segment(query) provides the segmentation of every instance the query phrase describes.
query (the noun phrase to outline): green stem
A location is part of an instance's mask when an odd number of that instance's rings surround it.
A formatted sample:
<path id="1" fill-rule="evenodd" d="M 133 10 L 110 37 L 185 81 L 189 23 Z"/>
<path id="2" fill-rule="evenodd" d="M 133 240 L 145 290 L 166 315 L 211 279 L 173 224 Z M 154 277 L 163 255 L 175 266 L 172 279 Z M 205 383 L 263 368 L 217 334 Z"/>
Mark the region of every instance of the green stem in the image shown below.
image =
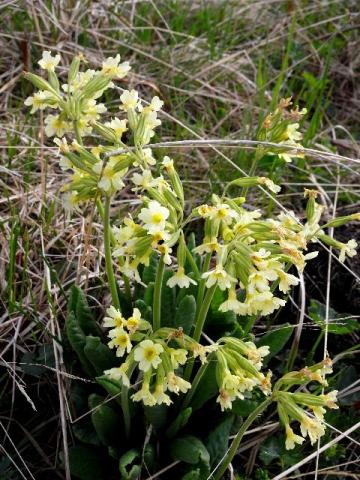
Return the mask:
<path id="1" fill-rule="evenodd" d="M 121 390 L 121 405 L 123 413 L 125 430 L 126 437 L 129 438 L 130 434 L 131 422 L 128 393 L 129 390 L 127 386 L 122 385 Z"/>
<path id="2" fill-rule="evenodd" d="M 250 177 L 254 176 L 257 166 L 260 160 L 263 156 L 263 150 L 261 147 L 256 149 L 255 156 L 254 160 L 250 168 L 248 175 Z M 242 189 L 241 196 L 246 197 L 248 190 L 249 187 L 245 187 Z"/>
<path id="3" fill-rule="evenodd" d="M 78 145 L 83 145 L 82 137 L 81 136 L 78 121 L 75 120 L 73 123 L 74 133 L 75 133 L 76 141 L 80 144 Z"/>
<path id="4" fill-rule="evenodd" d="M 188 247 L 186 245 L 186 257 L 191 266 L 192 270 L 198 280 L 200 277 L 200 273 L 197 265 Z"/>
<path id="5" fill-rule="evenodd" d="M 197 302 L 196 313 L 196 318 L 198 317 L 201 304 L 202 304 L 203 296 L 204 296 L 206 279 L 201 279 L 199 283 L 197 298 L 196 304 Z M 211 257 L 211 253 L 207 253 L 204 260 L 202 267 L 202 273 L 208 271 L 210 265 Z"/>
<path id="6" fill-rule="evenodd" d="M 117 309 L 121 309 L 118 295 L 117 286 L 112 264 L 111 247 L 111 239 L 110 216 L 110 207 L 111 197 L 107 195 L 105 199 L 104 220 L 104 240 L 105 260 L 107 276 L 110 288 L 112 299 L 113 306 Z"/>
<path id="7" fill-rule="evenodd" d="M 210 363 L 209 363 L 213 354 L 210 354 L 207 360 L 208 360 L 207 363 L 202 364 L 202 365 L 193 379 L 191 388 L 187 393 L 185 397 L 181 408 L 182 410 L 186 408 L 188 406 L 192 399 L 201 380 L 206 370 Z"/>
<path id="8" fill-rule="evenodd" d="M 272 398 L 268 398 L 261 403 L 249 416 L 245 421 L 238 432 L 231 445 L 227 453 L 223 459 L 220 464 L 213 473 L 214 474 L 210 477 L 214 480 L 221 480 L 226 470 L 236 454 L 240 443 L 244 434 L 256 418 L 259 415 L 269 406 L 272 401 Z"/>
<path id="9" fill-rule="evenodd" d="M 163 258 L 163 254 L 159 260 L 155 281 L 154 289 L 153 308 L 153 332 L 157 331 L 161 326 L 161 299 L 162 285 L 163 277 L 165 266 Z"/>
<path id="10" fill-rule="evenodd" d="M 218 284 L 216 284 L 209 288 L 201 305 L 195 326 L 195 330 L 193 335 L 193 339 L 197 342 L 199 342 L 209 308 L 216 289 Z M 192 357 L 188 362 L 184 374 L 184 379 L 189 380 L 191 376 L 194 364 L 194 360 Z"/>
<path id="11" fill-rule="evenodd" d="M 198 317 L 196 322 L 195 329 L 193 336 L 193 339 L 197 342 L 199 342 L 204 325 L 208 311 L 210 307 L 215 291 L 217 287 L 216 283 L 207 290 L 205 297 L 201 305 Z"/>

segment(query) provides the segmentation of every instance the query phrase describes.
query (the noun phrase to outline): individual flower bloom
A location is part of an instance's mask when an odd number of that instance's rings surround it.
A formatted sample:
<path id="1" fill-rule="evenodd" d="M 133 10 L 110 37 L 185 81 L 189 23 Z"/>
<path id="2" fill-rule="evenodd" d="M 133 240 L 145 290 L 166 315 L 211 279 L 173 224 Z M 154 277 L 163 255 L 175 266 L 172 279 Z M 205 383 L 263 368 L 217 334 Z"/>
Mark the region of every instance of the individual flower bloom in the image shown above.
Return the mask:
<path id="1" fill-rule="evenodd" d="M 151 340 L 144 340 L 136 347 L 134 359 L 139 363 L 139 369 L 145 372 L 147 372 L 152 366 L 155 370 L 161 362 L 160 354 L 163 352 L 163 348 L 161 344 L 155 343 Z"/>
<path id="2" fill-rule="evenodd" d="M 141 401 L 147 406 L 153 406 L 156 404 L 156 400 L 153 395 L 150 391 L 149 384 L 148 382 L 144 381 L 140 390 L 131 396 L 131 399 L 136 402 L 137 401 Z"/>
<path id="3" fill-rule="evenodd" d="M 298 133 L 299 123 L 293 123 L 295 124 L 290 124 L 287 126 L 286 133 L 287 139 L 294 142 L 295 142 L 302 139 L 302 135 L 299 131 Z"/>
<path id="4" fill-rule="evenodd" d="M 291 274 L 289 274 L 280 269 L 276 271 L 276 272 L 279 278 L 279 290 L 284 293 L 287 293 L 291 288 L 291 286 L 297 286 L 299 283 L 299 278 Z"/>
<path id="5" fill-rule="evenodd" d="M 132 182 L 134 183 L 136 187 L 132 190 L 135 191 L 142 190 L 146 190 L 149 188 L 157 187 L 158 179 L 154 179 L 150 170 L 146 169 L 139 173 L 135 172 L 131 178 Z"/>
<path id="6" fill-rule="evenodd" d="M 62 200 L 63 198 L 63 205 L 64 209 L 68 212 L 72 212 L 74 210 L 79 210 L 79 200 L 77 194 L 77 192 L 73 191 L 71 192 L 67 192 L 63 195 Z"/>
<path id="7" fill-rule="evenodd" d="M 151 234 L 161 230 L 165 229 L 166 220 L 169 215 L 169 210 L 165 207 L 155 200 L 149 201 L 148 208 L 142 208 L 138 217 L 144 224 L 144 228 Z"/>
<path id="8" fill-rule="evenodd" d="M 252 298 L 251 302 L 251 306 L 257 311 L 261 312 L 262 315 L 269 315 L 273 313 L 273 312 L 286 304 L 285 300 L 275 297 L 270 291 L 266 291 L 258 294 Z"/>
<path id="9" fill-rule="evenodd" d="M 265 292 L 270 289 L 269 282 L 277 279 L 277 275 L 276 272 L 269 270 L 259 270 L 261 271 L 256 271 L 249 275 L 249 282 L 248 289 L 251 293 L 258 292 Z"/>
<path id="10" fill-rule="evenodd" d="M 80 135 L 83 136 L 91 134 L 92 130 L 92 126 L 90 121 L 89 120 L 86 116 L 82 116 L 79 120 L 78 123 L 78 127 Z"/>
<path id="11" fill-rule="evenodd" d="M 337 409 L 339 408 L 337 404 L 336 405 L 337 399 L 338 390 L 333 390 L 327 394 L 323 394 L 319 396 L 322 400 L 324 400 L 327 407 L 328 408 L 333 409 Z"/>
<path id="12" fill-rule="evenodd" d="M 198 283 L 185 274 L 184 267 L 180 266 L 179 266 L 177 271 L 172 277 L 171 276 L 167 282 L 167 286 L 171 288 L 175 287 L 176 285 L 180 288 L 189 288 L 191 284 L 195 285 Z"/>
<path id="13" fill-rule="evenodd" d="M 104 374 L 116 380 L 120 380 L 125 387 L 130 387 L 130 381 L 127 372 L 129 365 L 125 362 L 119 367 L 112 368 L 104 371 Z"/>
<path id="14" fill-rule="evenodd" d="M 233 283 L 237 283 L 237 280 L 226 272 L 222 265 L 217 265 L 214 270 L 206 272 L 202 275 L 202 278 L 206 279 L 206 287 L 209 288 L 216 284 L 222 290 L 230 289 Z"/>
<path id="15" fill-rule="evenodd" d="M 130 353 L 132 346 L 130 339 L 129 334 L 121 328 L 116 328 L 109 331 L 109 335 L 111 339 L 108 345 L 111 349 L 116 347 L 116 356 L 121 357 L 126 353 L 124 352 Z"/>
<path id="16" fill-rule="evenodd" d="M 233 220 L 231 219 L 236 219 L 240 216 L 239 215 L 236 211 L 232 209 L 226 204 L 217 204 L 211 211 L 209 215 L 210 218 L 221 220 L 225 222 L 225 223 L 229 223 Z"/>
<path id="17" fill-rule="evenodd" d="M 154 390 L 153 396 L 157 405 L 164 404 L 168 406 L 172 403 L 173 403 L 170 397 L 165 392 L 164 386 L 162 383 L 158 383 L 155 387 L 155 392 Z"/>
<path id="18" fill-rule="evenodd" d="M 221 388 L 219 391 L 219 395 L 216 400 L 216 402 L 220 404 L 222 413 L 223 412 L 227 409 L 231 409 L 232 407 L 232 401 L 236 399 L 226 390 Z"/>
<path id="19" fill-rule="evenodd" d="M 272 372 L 270 370 L 266 373 L 268 374 L 265 376 L 262 374 L 260 374 L 261 377 L 260 384 L 259 386 L 264 395 L 270 395 L 271 393 L 272 388 L 271 383 Z"/>
<path id="20" fill-rule="evenodd" d="M 35 113 L 38 110 L 43 110 L 47 107 L 54 108 L 56 108 L 56 105 L 52 105 L 47 103 L 47 101 L 49 98 L 50 93 L 43 91 L 38 91 L 32 96 L 27 97 L 27 99 L 23 103 L 27 106 L 31 106 L 32 107 L 30 111 L 31 114 Z"/>
<path id="21" fill-rule="evenodd" d="M 53 141 L 59 148 L 58 153 L 58 154 L 65 153 L 69 153 L 70 151 L 70 147 L 67 142 L 67 140 L 65 137 L 60 139 L 55 137 Z"/>
<path id="22" fill-rule="evenodd" d="M 130 334 L 132 334 L 137 330 L 140 328 L 142 321 L 141 313 L 139 309 L 134 307 L 132 316 L 127 319 L 126 322 L 126 327 L 128 330 Z"/>
<path id="23" fill-rule="evenodd" d="M 182 393 L 186 393 L 191 387 L 191 383 L 178 376 L 177 377 L 173 371 L 168 373 L 167 378 L 167 387 L 170 392 L 174 392 L 176 394 Z"/>
<path id="24" fill-rule="evenodd" d="M 164 263 L 167 265 L 171 265 L 172 261 L 171 255 L 172 251 L 172 249 L 165 243 L 162 244 L 157 246 L 157 249 L 162 256 L 163 258 Z"/>
<path id="25" fill-rule="evenodd" d="M 280 192 L 281 191 L 281 187 L 277 185 L 270 179 L 266 177 L 260 177 L 259 176 L 258 181 L 260 185 L 264 185 L 271 191 L 276 194 Z"/>
<path id="26" fill-rule="evenodd" d="M 204 205 L 200 205 L 197 209 L 198 214 L 203 218 L 206 218 L 210 217 L 214 209 L 214 207 L 206 204 L 202 204 Z"/>
<path id="27" fill-rule="evenodd" d="M 161 125 L 161 120 L 157 118 L 157 113 L 156 111 L 152 111 L 145 114 L 144 127 L 150 131 L 150 137 L 152 137 L 154 133 L 153 132 L 153 131 L 156 127 Z"/>
<path id="28" fill-rule="evenodd" d="M 222 303 L 219 307 L 219 311 L 223 312 L 232 311 L 240 315 L 245 315 L 246 313 L 247 307 L 244 303 L 240 302 L 237 298 L 236 292 L 234 288 L 230 288 L 228 292 L 228 299 Z"/>
<path id="29" fill-rule="evenodd" d="M 55 67 L 59 64 L 61 58 L 59 54 L 57 54 L 53 57 L 51 54 L 51 51 L 44 51 L 42 55 L 42 59 L 38 61 L 38 63 L 42 69 L 46 70 L 49 72 L 53 72 L 55 71 Z"/>
<path id="30" fill-rule="evenodd" d="M 45 119 L 45 134 L 49 137 L 56 136 L 61 138 L 70 129 L 69 123 L 62 119 L 60 115 L 48 115 Z"/>
<path id="31" fill-rule="evenodd" d="M 304 437 L 307 435 L 309 436 L 312 446 L 319 438 L 325 434 L 325 428 L 323 424 L 319 420 L 310 418 L 305 414 L 301 421 L 300 426 L 301 432 Z"/>
<path id="32" fill-rule="evenodd" d="M 271 252 L 263 248 L 261 248 L 257 251 L 255 251 L 250 254 L 251 258 L 254 263 L 258 268 L 262 269 L 263 266 L 267 267 L 267 260 L 264 264 L 264 260 L 268 259 L 271 255 Z"/>
<path id="33" fill-rule="evenodd" d="M 210 238 L 204 237 L 203 243 L 193 249 L 193 252 L 202 255 L 205 253 L 209 253 L 218 252 L 220 249 L 220 245 L 218 242 L 217 238 L 215 236 Z"/>
<path id="34" fill-rule="evenodd" d="M 207 355 L 215 351 L 219 348 L 219 345 L 215 344 L 206 346 L 204 346 L 198 343 L 196 343 L 191 346 L 192 350 L 194 359 L 198 357 L 199 357 L 201 363 L 203 364 L 207 363 Z"/>
<path id="35" fill-rule="evenodd" d="M 168 350 L 173 368 L 176 369 L 180 366 L 178 365 L 183 365 L 186 363 L 187 359 L 187 352 L 185 349 L 177 348 L 179 349 L 169 348 Z"/>
<path id="36" fill-rule="evenodd" d="M 320 406 L 312 406 L 310 407 L 313 412 L 314 415 L 318 420 L 322 421 L 324 418 L 325 412 L 326 414 L 326 409 Z"/>
<path id="37" fill-rule="evenodd" d="M 249 361 L 251 361 L 259 371 L 262 366 L 262 358 L 268 355 L 269 355 L 270 351 L 269 346 L 265 346 L 257 347 L 256 346 L 253 342 L 244 342 L 247 348 L 246 355 Z"/>
<path id="38" fill-rule="evenodd" d="M 122 101 L 122 107 L 121 105 L 120 109 L 126 111 L 133 110 L 139 105 L 139 101 L 138 92 L 135 90 L 130 90 L 132 91 L 125 90 L 120 97 L 121 103 Z"/>
<path id="39" fill-rule="evenodd" d="M 171 238 L 171 235 L 167 232 L 163 230 L 159 230 L 158 232 L 154 232 L 152 235 L 152 239 L 151 244 L 152 248 L 160 249 L 158 248 L 163 244 Z M 172 261 L 168 262 L 171 263 L 171 262 Z"/>
<path id="40" fill-rule="evenodd" d="M 110 57 L 105 60 L 102 64 L 102 68 L 101 73 L 107 76 L 121 78 L 125 77 L 131 68 L 128 62 L 124 62 L 119 64 L 121 56 L 117 53 L 116 57 Z"/>
<path id="41" fill-rule="evenodd" d="M 123 328 L 125 324 L 125 320 L 120 311 L 113 306 L 110 306 L 106 311 L 106 312 L 108 316 L 104 317 L 103 326 L 106 328 Z"/>
<path id="42" fill-rule="evenodd" d="M 97 104 L 95 100 L 91 99 L 86 102 L 86 104 L 83 110 L 83 114 L 86 116 L 87 120 L 91 120 L 94 121 L 100 118 L 100 114 L 105 113 L 107 110 L 106 106 L 102 103 Z"/>
<path id="43" fill-rule="evenodd" d="M 65 171 L 69 170 L 69 169 L 73 168 L 73 165 L 71 161 L 66 157 L 61 157 L 59 161 L 59 165 L 62 170 Z"/>
<path id="44" fill-rule="evenodd" d="M 233 398 L 245 399 L 244 398 L 244 396 L 240 390 L 240 380 L 238 376 L 237 375 L 233 375 L 230 370 L 226 368 L 223 374 L 223 376 L 221 386 L 222 390 L 224 390 Z"/>
<path id="45" fill-rule="evenodd" d="M 290 142 L 292 141 L 282 141 L 284 142 L 279 142 L 279 146 L 283 145 L 289 147 L 293 147 L 291 148 L 287 148 L 285 151 L 277 153 L 278 157 L 282 159 L 287 163 L 291 163 L 293 158 L 303 158 L 304 154 L 302 150 L 303 148 L 301 144 Z"/>
<path id="46" fill-rule="evenodd" d="M 151 148 L 143 148 L 145 149 L 141 149 L 141 151 L 137 153 L 138 158 L 139 156 L 140 162 L 135 160 L 133 164 L 135 167 L 139 166 L 143 166 L 147 169 L 149 165 L 152 166 L 156 165 L 156 160 L 153 156 Z M 158 179 L 162 179 L 161 175 Z"/>
<path id="47" fill-rule="evenodd" d="M 120 120 L 120 119 L 116 117 L 109 122 L 106 122 L 104 125 L 107 127 L 111 128 L 115 133 L 118 138 L 121 139 L 122 135 L 128 130 L 127 126 L 127 120 L 125 119 Z"/>
<path id="48" fill-rule="evenodd" d="M 162 162 L 162 166 L 169 172 L 173 172 L 174 170 L 174 162 L 170 157 L 166 156 L 165 155 Z"/>
<path id="49" fill-rule="evenodd" d="M 354 257 L 357 253 L 356 249 L 358 245 L 356 241 L 352 239 L 347 242 L 347 244 L 343 244 L 343 245 L 340 251 L 339 258 L 339 260 L 342 264 L 345 260 L 346 256 L 350 257 L 350 258 Z"/>
<path id="50" fill-rule="evenodd" d="M 291 427 L 287 424 L 285 427 L 286 431 L 286 437 L 285 446 L 286 450 L 291 450 L 295 448 L 295 444 L 300 444 L 300 445 L 304 442 L 304 438 L 300 436 L 295 434 Z"/>
<path id="51" fill-rule="evenodd" d="M 98 184 L 99 188 L 100 188 L 106 192 L 121 190 L 124 186 L 123 178 L 127 170 L 116 171 L 117 160 L 116 157 L 111 157 L 109 161 L 104 165 L 102 161 L 100 161 L 93 166 L 92 168 L 94 172 L 101 176 Z"/>

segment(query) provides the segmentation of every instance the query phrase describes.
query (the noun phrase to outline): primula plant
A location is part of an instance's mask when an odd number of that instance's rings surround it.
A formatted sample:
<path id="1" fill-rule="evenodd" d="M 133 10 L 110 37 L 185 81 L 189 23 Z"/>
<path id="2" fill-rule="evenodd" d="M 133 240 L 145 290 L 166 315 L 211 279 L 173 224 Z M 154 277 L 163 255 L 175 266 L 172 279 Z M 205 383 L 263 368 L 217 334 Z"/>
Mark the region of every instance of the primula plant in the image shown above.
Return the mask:
<path id="1" fill-rule="evenodd" d="M 74 58 L 69 68 L 66 83 L 61 84 L 56 72 L 61 57 L 45 51 L 39 65 L 48 74 L 46 79 L 31 73 L 25 75 L 39 90 L 24 101 L 34 114 L 37 110 L 52 110 L 45 118 L 45 133 L 58 146 L 59 164 L 69 178 L 62 188 L 65 207 L 80 214 L 91 205 L 96 208 L 102 222 L 107 284 L 112 304 L 103 306 L 106 313 L 103 319 L 95 320 L 79 287 L 74 286 L 69 299 L 69 315 L 66 321 L 66 338 L 78 357 L 77 376 L 90 380 L 90 386 L 76 392 L 82 398 L 72 406 L 75 410 L 88 401 L 92 422 L 88 427 L 74 426 L 74 437 L 108 455 L 109 471 L 104 478 L 113 478 L 113 465 L 119 465 L 121 478 L 135 479 L 154 474 L 176 460 L 168 478 L 221 479 L 234 457 L 245 431 L 266 408 L 276 412 L 285 433 L 285 447 L 290 450 L 307 439 L 313 444 L 325 433 L 324 413 L 336 407 L 336 391 L 328 391 L 325 376 L 332 372 L 332 361 L 327 357 L 323 362 L 279 375 L 265 369 L 264 364 L 272 352 L 272 345 L 258 345 L 251 331 L 258 318 L 271 315 L 285 305 L 292 288 L 297 285 L 307 262 L 318 254 L 309 244 L 323 243 L 339 251 L 339 261 L 356 254 L 356 241 L 342 243 L 325 234 L 325 228 L 339 226 L 358 218 L 359 214 L 338 218 L 321 225 L 323 208 L 317 201 L 317 191 L 305 190 L 306 218 L 302 223 L 293 212 L 283 211 L 276 216 L 266 217 L 245 198 L 250 188 L 257 187 L 273 198 L 281 189 L 272 179 L 255 175 L 258 162 L 265 155 L 276 155 L 286 162 L 304 155 L 298 121 L 307 112 L 291 109 L 291 99 L 281 100 L 275 111 L 267 115 L 258 130 L 258 143 L 250 176 L 236 179 L 227 184 L 222 193 L 190 210 L 184 196 L 183 184 L 172 158 L 154 154 L 149 144 L 161 122 L 157 116 L 165 104 L 156 96 L 146 103 L 135 89 L 122 91 L 119 100 L 119 114 L 104 123 L 105 104 L 99 102 L 100 97 L 131 70 L 128 62 L 120 63 L 120 55 L 104 61 L 100 70 L 82 69 L 85 59 L 80 56 Z M 130 209 L 123 218 L 111 213 L 111 201 L 125 189 L 131 189 L 136 199 L 136 208 Z M 74 475 L 83 478 L 79 465 L 82 449 L 70 448 L 70 465 Z M 213 431 L 204 437 L 200 422 L 210 414 L 219 420 Z M 241 427 L 237 412 L 251 400 L 255 406 L 243 416 Z M 196 239 L 191 227 L 196 224 L 202 228 Z M 230 432 L 236 432 L 233 441 L 229 440 Z"/>

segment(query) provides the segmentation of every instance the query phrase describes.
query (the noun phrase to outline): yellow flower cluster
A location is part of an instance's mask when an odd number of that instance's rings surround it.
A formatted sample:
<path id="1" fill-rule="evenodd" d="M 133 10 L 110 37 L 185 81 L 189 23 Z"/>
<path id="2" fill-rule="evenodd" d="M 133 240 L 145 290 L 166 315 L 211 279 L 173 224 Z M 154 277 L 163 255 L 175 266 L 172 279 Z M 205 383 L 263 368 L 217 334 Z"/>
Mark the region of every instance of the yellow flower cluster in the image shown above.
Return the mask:
<path id="1" fill-rule="evenodd" d="M 135 308 L 132 317 L 126 320 L 122 316 L 114 307 L 110 307 L 107 312 L 109 316 L 104 319 L 104 326 L 112 328 L 109 332 L 110 341 L 109 346 L 117 349 L 117 356 L 127 355 L 121 366 L 105 371 L 107 376 L 121 381 L 123 385 L 130 387 L 130 379 L 134 372 L 136 365 L 141 373 L 141 378 L 137 385 L 141 387 L 131 397 L 133 401 L 140 401 L 147 406 L 163 404 L 169 405 L 173 402 L 167 392 L 176 394 L 185 393 L 191 388 L 191 384 L 180 375 L 178 371 L 187 361 L 190 354 L 195 358 L 199 357 L 202 363 L 206 363 L 208 354 L 215 350 L 219 346 L 202 346 L 181 331 L 168 328 L 163 328 L 154 335 L 151 334 L 151 327 L 146 321 L 142 319 L 139 311 Z M 132 339 L 137 343 L 134 347 L 132 343 Z M 146 332 L 139 335 L 140 329 Z"/>
<path id="2" fill-rule="evenodd" d="M 299 121 L 308 112 L 305 108 L 300 111 L 296 108 L 291 110 L 288 109 L 292 105 L 291 98 L 281 99 L 275 111 L 267 115 L 259 131 L 258 136 L 259 140 L 278 144 L 280 147 L 271 147 L 267 153 L 275 154 L 289 164 L 293 158 L 303 158 L 304 156 L 302 144 L 298 143 L 302 138 L 302 134 L 298 131 L 300 126 Z M 259 150 L 262 151 L 263 147 L 259 145 Z M 282 145 L 286 148 L 281 148 Z"/>
<path id="3" fill-rule="evenodd" d="M 216 365 L 216 376 L 219 389 L 219 394 L 216 400 L 220 405 L 222 411 L 232 408 L 232 402 L 237 399 L 244 399 L 247 392 L 251 392 L 254 387 L 259 387 L 265 395 L 271 394 L 271 371 L 265 376 L 260 370 L 262 366 L 262 358 L 269 354 L 269 347 L 266 346 L 258 348 L 253 342 L 246 342 L 232 337 L 228 337 L 219 340 L 219 344 L 223 343 L 216 351 L 217 364 Z"/>
<path id="4" fill-rule="evenodd" d="M 308 383 L 312 381 L 316 381 L 323 385 L 327 385 L 325 374 L 332 373 L 331 362 L 330 358 L 325 361 L 308 368 L 307 367 L 298 372 L 291 372 L 287 374 L 275 384 L 273 397 L 277 404 L 278 413 L 281 421 L 285 428 L 286 436 L 286 449 L 290 450 L 294 448 L 296 444 L 302 444 L 308 435 L 312 445 L 325 433 L 324 416 L 326 412 L 326 408 L 333 409 L 337 409 L 336 398 L 338 391 L 334 390 L 326 394 L 317 395 L 312 393 L 304 393 L 299 390 L 293 393 L 288 391 L 291 386 L 297 385 L 303 387 Z M 290 425 L 292 421 L 297 421 L 300 425 L 301 436 L 294 433 L 293 429 Z"/>

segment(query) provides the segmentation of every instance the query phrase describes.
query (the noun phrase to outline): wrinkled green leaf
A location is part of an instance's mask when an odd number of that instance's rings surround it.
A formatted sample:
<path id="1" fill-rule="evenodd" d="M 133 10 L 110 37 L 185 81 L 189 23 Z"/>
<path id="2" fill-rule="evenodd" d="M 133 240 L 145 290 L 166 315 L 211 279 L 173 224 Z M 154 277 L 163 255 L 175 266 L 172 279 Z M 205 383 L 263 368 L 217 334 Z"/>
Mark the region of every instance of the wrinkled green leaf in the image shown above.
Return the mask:
<path id="1" fill-rule="evenodd" d="M 165 404 L 160 404 L 162 405 L 156 405 L 152 407 L 145 406 L 144 409 L 145 416 L 148 421 L 155 429 L 159 429 L 164 427 L 165 426 L 167 422 L 168 408 Z"/>
<path id="2" fill-rule="evenodd" d="M 195 464 L 202 463 L 209 466 L 210 458 L 209 453 L 206 448 L 202 441 L 196 437 L 191 435 L 184 435 L 173 440 L 170 445 L 170 452 L 172 456 L 175 460 L 179 460 L 186 463 Z"/>
<path id="3" fill-rule="evenodd" d="M 166 284 L 169 278 L 172 278 L 173 272 L 169 270 L 165 270 L 163 278 L 162 288 L 161 295 L 161 326 L 170 327 L 174 327 L 174 323 L 176 308 L 176 289 L 168 287 Z"/>
<path id="4" fill-rule="evenodd" d="M 84 352 L 84 348 L 86 344 L 86 337 L 84 333 L 79 325 L 74 313 L 71 311 L 66 321 L 66 333 L 69 341 L 73 349 L 76 353 L 79 359 L 86 374 L 92 377 L 95 375 L 95 371 L 93 367 L 87 358 Z"/>
<path id="5" fill-rule="evenodd" d="M 109 405 L 104 403 L 105 398 L 96 394 L 91 394 L 89 397 L 89 407 L 92 411 L 91 416 L 92 421 L 97 434 L 102 444 L 106 446 L 114 446 L 118 444 L 121 437 L 118 433 L 121 431 L 122 425 L 121 418 Z"/>
<path id="6" fill-rule="evenodd" d="M 243 400 L 237 399 L 233 402 L 232 407 L 232 411 L 238 415 L 243 417 L 247 417 L 248 415 L 254 411 L 261 402 L 261 399 L 245 399 Z"/>
<path id="7" fill-rule="evenodd" d="M 211 461 L 211 467 L 213 467 L 219 463 L 227 451 L 229 439 L 230 432 L 234 419 L 234 415 L 230 414 L 219 423 L 209 434 L 206 439 L 204 443 L 206 448 L 209 453 Z"/>
<path id="8" fill-rule="evenodd" d="M 328 333 L 339 335 L 345 335 L 354 332 L 360 328 L 359 322 L 350 315 L 346 314 L 340 314 L 330 307 L 329 310 L 329 314 Z M 312 299 L 310 303 L 309 314 L 313 321 L 317 324 L 324 330 L 325 328 L 326 310 L 326 306 L 320 302 L 316 300 Z"/>
<path id="9" fill-rule="evenodd" d="M 103 343 L 99 337 L 87 336 L 86 339 L 86 343 L 84 348 L 84 352 L 87 358 L 92 365 L 95 369 L 98 375 L 103 373 L 104 371 L 113 367 L 116 365 L 116 358 L 112 351 Z"/>
<path id="10" fill-rule="evenodd" d="M 281 326 L 277 326 L 276 330 L 267 333 L 260 338 L 256 343 L 257 347 L 265 346 L 269 346 L 270 350 L 270 354 L 264 358 L 264 365 L 268 364 L 268 361 L 276 355 L 283 349 L 290 338 L 293 331 L 293 327 L 288 324 L 285 324 Z"/>
<path id="11" fill-rule="evenodd" d="M 171 423 L 166 432 L 167 437 L 171 438 L 175 436 L 181 428 L 183 428 L 187 423 L 190 417 L 192 412 L 192 408 L 188 407 L 181 411 L 174 421 Z"/>
<path id="12" fill-rule="evenodd" d="M 84 421 L 78 422 L 73 425 L 72 429 L 74 436 L 80 441 L 91 445 L 100 446 L 100 441 L 92 422 L 89 419 Z"/>
<path id="13" fill-rule="evenodd" d="M 191 401 L 191 406 L 193 411 L 197 410 L 203 406 L 208 400 L 216 395 L 218 391 L 217 383 L 216 382 L 215 370 L 214 366 L 209 368 L 206 368 L 205 372 L 202 377 L 193 397 Z"/>
<path id="14" fill-rule="evenodd" d="M 69 311 L 74 313 L 79 325 L 83 331 L 87 335 L 102 336 L 102 333 L 94 318 L 93 314 L 89 306 L 85 295 L 79 286 L 74 285 L 71 289 L 69 301 Z"/>
<path id="15" fill-rule="evenodd" d="M 186 295 L 180 302 L 177 308 L 175 318 L 174 327 L 177 328 L 182 327 L 185 334 L 189 334 L 193 325 L 195 317 L 196 311 L 196 301 L 193 295 Z"/>
<path id="16" fill-rule="evenodd" d="M 121 396 L 122 384 L 118 381 L 111 378 L 107 376 L 103 375 L 104 376 L 96 377 L 96 381 L 115 399 L 121 406 Z"/>

